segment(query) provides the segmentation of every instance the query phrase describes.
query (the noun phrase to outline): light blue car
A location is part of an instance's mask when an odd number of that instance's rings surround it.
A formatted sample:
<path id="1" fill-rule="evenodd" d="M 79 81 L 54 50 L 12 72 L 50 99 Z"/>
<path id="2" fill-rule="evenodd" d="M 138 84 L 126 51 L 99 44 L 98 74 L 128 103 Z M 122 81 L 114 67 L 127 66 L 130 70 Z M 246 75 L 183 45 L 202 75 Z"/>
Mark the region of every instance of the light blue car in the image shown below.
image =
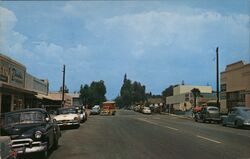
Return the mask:
<path id="1" fill-rule="evenodd" d="M 222 116 L 222 125 L 225 126 L 229 125 L 237 127 L 246 127 L 250 128 L 250 108 L 248 107 L 234 107 L 229 110 L 228 116 Z"/>

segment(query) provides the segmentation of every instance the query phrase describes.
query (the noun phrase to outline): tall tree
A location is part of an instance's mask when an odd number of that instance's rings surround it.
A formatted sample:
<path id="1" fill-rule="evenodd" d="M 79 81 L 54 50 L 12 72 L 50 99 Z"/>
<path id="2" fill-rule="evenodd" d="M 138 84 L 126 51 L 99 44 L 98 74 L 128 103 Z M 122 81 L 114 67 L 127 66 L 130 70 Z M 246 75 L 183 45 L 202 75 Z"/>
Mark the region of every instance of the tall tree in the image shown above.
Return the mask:
<path id="1" fill-rule="evenodd" d="M 82 100 L 84 105 L 89 105 L 90 97 L 89 86 L 87 84 L 83 85 L 85 86 L 81 85 L 80 90 L 80 97 Z"/>
<path id="2" fill-rule="evenodd" d="M 194 87 L 191 91 L 194 97 L 194 106 L 195 108 L 197 103 L 196 100 L 197 102 L 197 97 L 201 97 L 201 94 L 199 89 L 195 88 Z"/>

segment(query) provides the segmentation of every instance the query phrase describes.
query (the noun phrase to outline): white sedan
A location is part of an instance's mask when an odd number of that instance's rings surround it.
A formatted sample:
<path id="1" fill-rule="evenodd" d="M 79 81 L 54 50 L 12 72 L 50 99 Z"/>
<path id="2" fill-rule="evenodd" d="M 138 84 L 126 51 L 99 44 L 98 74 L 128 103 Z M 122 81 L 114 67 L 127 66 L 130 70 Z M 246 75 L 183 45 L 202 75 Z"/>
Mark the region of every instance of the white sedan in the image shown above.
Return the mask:
<path id="1" fill-rule="evenodd" d="M 68 108 L 63 108 L 59 109 L 59 115 L 55 116 L 54 118 L 57 122 L 57 123 L 60 127 L 63 126 L 74 126 L 78 128 L 79 126 L 80 128 L 80 119 L 79 115 L 77 111 L 77 109 L 70 107 Z"/>
<path id="2" fill-rule="evenodd" d="M 144 107 L 142 111 L 143 114 L 151 114 L 151 111 L 149 107 Z"/>

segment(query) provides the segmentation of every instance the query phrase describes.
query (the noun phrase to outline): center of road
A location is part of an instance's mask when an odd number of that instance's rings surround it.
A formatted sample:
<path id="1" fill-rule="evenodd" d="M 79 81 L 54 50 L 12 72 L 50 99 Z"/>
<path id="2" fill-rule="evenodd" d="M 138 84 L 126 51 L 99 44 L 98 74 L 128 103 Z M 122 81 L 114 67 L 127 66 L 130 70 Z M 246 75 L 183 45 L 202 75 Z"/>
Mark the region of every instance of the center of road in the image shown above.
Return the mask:
<path id="1" fill-rule="evenodd" d="M 196 137 L 204 139 L 215 143 L 220 144 L 222 142 L 215 140 L 205 137 L 198 135 Z"/>
<path id="2" fill-rule="evenodd" d="M 154 125 L 166 128 L 173 130 L 178 131 L 179 129 L 172 127 L 164 125 L 161 125 L 148 120 L 145 118 L 146 119 L 142 118 L 138 118 L 138 120 L 146 122 L 151 124 Z M 212 139 L 198 135 L 196 135 L 197 138 L 201 138 L 201 139 L 205 140 L 219 144 L 223 143 L 222 142 Z"/>
<path id="3" fill-rule="evenodd" d="M 167 128 L 173 130 L 178 131 L 178 129 L 168 126 L 161 125 L 147 120 L 145 119 L 139 118 L 137 119 L 148 123 L 162 127 Z"/>

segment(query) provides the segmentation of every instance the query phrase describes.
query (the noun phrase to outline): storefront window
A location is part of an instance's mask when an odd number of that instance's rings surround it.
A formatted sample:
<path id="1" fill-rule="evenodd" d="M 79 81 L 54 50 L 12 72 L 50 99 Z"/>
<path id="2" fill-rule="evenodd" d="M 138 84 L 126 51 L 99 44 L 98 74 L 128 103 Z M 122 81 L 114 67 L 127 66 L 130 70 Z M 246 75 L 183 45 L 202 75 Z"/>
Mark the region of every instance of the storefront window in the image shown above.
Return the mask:
<path id="1" fill-rule="evenodd" d="M 24 100 L 23 97 L 19 96 L 14 96 L 14 108 L 12 109 L 17 110 L 18 110 L 22 109 L 24 104 Z"/>

